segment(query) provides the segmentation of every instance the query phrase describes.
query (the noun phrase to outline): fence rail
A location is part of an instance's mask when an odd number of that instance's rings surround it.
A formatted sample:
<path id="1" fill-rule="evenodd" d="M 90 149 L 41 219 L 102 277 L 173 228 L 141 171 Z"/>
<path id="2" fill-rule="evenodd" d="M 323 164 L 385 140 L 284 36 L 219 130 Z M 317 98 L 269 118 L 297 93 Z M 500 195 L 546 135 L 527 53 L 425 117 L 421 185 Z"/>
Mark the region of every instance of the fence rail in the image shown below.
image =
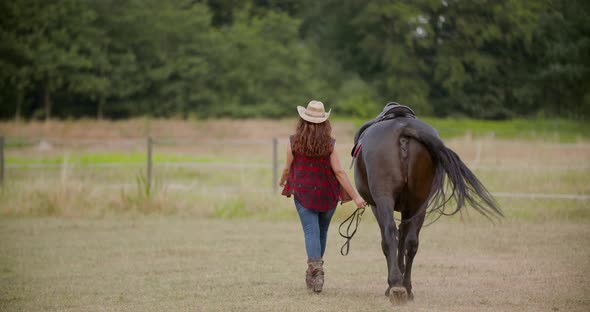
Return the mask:
<path id="1" fill-rule="evenodd" d="M 209 162 L 205 163 L 193 162 L 182 162 L 154 161 L 154 146 L 172 146 L 185 145 L 192 146 L 215 145 L 219 146 L 260 145 L 268 146 L 269 140 L 216 140 L 174 139 L 156 139 L 149 137 L 141 139 L 107 140 L 93 140 L 89 139 L 73 140 L 51 139 L 31 139 L 17 142 L 13 147 L 37 147 L 42 150 L 49 150 L 55 147 L 73 147 L 92 146 L 115 147 L 138 147 L 145 146 L 146 156 L 145 161 L 127 162 L 86 163 L 80 164 L 65 161 L 61 163 L 13 163 L 5 164 L 4 152 L 5 138 L 0 136 L 0 186 L 4 179 L 4 168 L 17 169 L 49 169 L 78 168 L 112 168 L 135 167 L 145 167 L 146 181 L 148 189 L 152 186 L 154 166 L 172 168 L 233 168 L 246 169 L 250 168 L 265 169 L 272 169 L 272 191 L 277 192 L 278 168 L 278 145 L 280 141 L 277 137 L 270 141 L 271 145 L 272 160 L 268 163 L 254 163 L 242 162 L 238 163 L 222 162 Z"/>
<path id="2" fill-rule="evenodd" d="M 271 169 L 271 186 L 255 192 L 277 192 L 278 170 L 278 143 L 285 143 L 289 140 L 276 138 L 270 140 L 210 140 L 200 141 L 193 139 L 155 139 L 151 137 L 143 139 L 131 139 L 111 141 L 95 140 L 81 140 L 71 141 L 50 139 L 46 140 L 30 140 L 24 143 L 32 143 L 26 146 L 40 146 L 46 145 L 76 147 L 88 145 L 96 145 L 110 147 L 139 147 L 144 146 L 146 153 L 146 161 L 116 162 L 86 163 L 67 162 L 59 163 L 6 163 L 5 151 L 7 147 L 5 138 L 0 136 L 0 185 L 6 182 L 5 177 L 6 169 L 28 169 L 103 168 L 144 167 L 148 187 L 152 187 L 154 166 L 166 168 L 255 169 Z M 264 145 L 268 147 L 270 142 L 271 161 L 267 162 L 226 162 L 222 161 L 210 162 L 184 161 L 154 161 L 154 148 L 158 146 L 173 146 L 177 145 L 190 146 L 212 145 L 216 146 L 237 145 Z M 577 171 L 590 170 L 590 164 L 576 163 L 565 165 L 529 165 L 525 163 L 497 165 L 486 165 L 480 163 L 481 142 L 477 142 L 474 160 L 466 162 L 472 170 L 491 171 L 511 171 L 520 170 L 543 171 Z M 494 196 L 502 198 L 560 199 L 590 201 L 590 195 L 584 194 L 533 193 L 511 192 L 493 192 Z M 197 189 L 203 192 L 252 192 L 242 187 L 206 187 L 202 185 L 183 184 L 173 183 L 165 183 L 166 188 L 174 190 L 192 190 Z M 572 148 L 589 148 L 590 146 L 584 144 L 580 146 L 566 145 L 556 145 L 551 142 L 546 145 L 540 145 L 544 148 L 563 147 Z M 106 187 L 129 187 L 134 184 L 110 184 Z M 17 145 L 21 147 L 26 145 Z"/>
<path id="3" fill-rule="evenodd" d="M 590 165 L 561 165 L 539 166 L 528 166 L 527 164 L 517 165 L 476 165 L 468 162 L 467 165 L 471 170 L 492 171 L 511 171 L 518 170 L 545 171 L 567 171 L 590 170 Z M 167 167 L 190 168 L 264 168 L 268 169 L 273 168 L 273 165 L 268 163 L 254 163 L 244 162 L 240 163 L 228 162 L 209 162 L 205 163 L 193 162 L 156 162 L 157 166 Z M 98 167 L 120 167 L 133 166 L 137 167 L 146 166 L 145 162 L 109 162 L 104 163 L 86 163 L 82 164 L 74 163 L 68 163 L 67 167 L 84 167 L 89 168 Z M 61 168 L 65 165 L 61 163 L 37 163 L 15 164 L 7 163 L 4 168 L 19 169 L 46 169 Z"/>

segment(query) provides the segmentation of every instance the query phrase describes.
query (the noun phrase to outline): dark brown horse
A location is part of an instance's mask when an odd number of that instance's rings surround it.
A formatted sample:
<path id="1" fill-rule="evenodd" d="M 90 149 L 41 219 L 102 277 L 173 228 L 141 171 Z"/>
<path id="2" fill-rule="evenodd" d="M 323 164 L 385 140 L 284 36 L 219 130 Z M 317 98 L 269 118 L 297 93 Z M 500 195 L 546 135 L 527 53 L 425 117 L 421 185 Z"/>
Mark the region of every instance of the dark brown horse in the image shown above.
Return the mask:
<path id="1" fill-rule="evenodd" d="M 503 215 L 493 198 L 483 185 L 454 152 L 445 146 L 434 128 L 413 116 L 413 112 L 409 108 L 390 102 L 379 117 L 364 124 L 355 135 L 356 156 L 355 167 L 355 184 L 360 194 L 370 205 L 380 227 L 382 239 L 382 249 L 387 261 L 389 286 L 385 292 L 386 296 L 401 298 L 413 299 L 411 277 L 412 264 L 419 246 L 419 234 L 425 219 L 429 214 L 448 215 L 458 212 L 465 206 L 469 205 L 489 218 Z M 445 205 L 453 198 L 457 206 L 449 212 L 445 212 Z M 398 230 L 394 218 L 394 211 L 401 212 L 401 219 Z M 400 111 L 396 108 L 406 108 Z"/>

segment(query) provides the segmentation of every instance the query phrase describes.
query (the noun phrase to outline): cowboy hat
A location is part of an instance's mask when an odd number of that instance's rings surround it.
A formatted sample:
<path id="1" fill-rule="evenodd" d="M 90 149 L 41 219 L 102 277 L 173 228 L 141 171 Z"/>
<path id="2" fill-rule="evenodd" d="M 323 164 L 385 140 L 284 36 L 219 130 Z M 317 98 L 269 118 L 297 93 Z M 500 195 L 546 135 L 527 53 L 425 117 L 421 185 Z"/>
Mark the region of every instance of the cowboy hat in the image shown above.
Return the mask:
<path id="1" fill-rule="evenodd" d="M 325 112 L 324 106 L 322 102 L 313 100 L 308 103 L 307 108 L 301 106 L 297 106 L 298 112 L 301 118 L 309 122 L 314 123 L 321 123 L 327 120 L 330 114 L 331 109 L 327 112 Z"/>

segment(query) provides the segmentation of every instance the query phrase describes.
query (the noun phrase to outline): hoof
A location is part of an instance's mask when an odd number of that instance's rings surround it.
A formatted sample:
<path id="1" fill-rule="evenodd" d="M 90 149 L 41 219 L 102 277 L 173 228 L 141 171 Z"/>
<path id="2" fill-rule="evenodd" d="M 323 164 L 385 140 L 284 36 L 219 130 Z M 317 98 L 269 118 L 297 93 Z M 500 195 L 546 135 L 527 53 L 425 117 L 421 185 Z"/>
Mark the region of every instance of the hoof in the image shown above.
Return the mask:
<path id="1" fill-rule="evenodd" d="M 406 289 L 403 287 L 392 287 L 385 293 L 389 292 L 389 297 L 388 295 L 390 302 L 394 305 L 399 305 L 407 303 L 408 299 L 408 295 Z"/>

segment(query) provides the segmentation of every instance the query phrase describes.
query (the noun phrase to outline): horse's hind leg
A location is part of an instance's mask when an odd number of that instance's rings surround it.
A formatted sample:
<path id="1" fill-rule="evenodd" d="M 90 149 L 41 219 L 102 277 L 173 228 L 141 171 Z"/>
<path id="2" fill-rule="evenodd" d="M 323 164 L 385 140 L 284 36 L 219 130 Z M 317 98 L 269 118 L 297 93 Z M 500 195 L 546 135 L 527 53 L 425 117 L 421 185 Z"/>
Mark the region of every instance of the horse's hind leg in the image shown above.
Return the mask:
<path id="1" fill-rule="evenodd" d="M 419 233 L 421 228 L 424 221 L 424 215 L 418 216 L 405 225 L 407 228 L 407 233 L 405 239 L 406 252 L 405 259 L 405 268 L 404 275 L 403 284 L 406 289 L 408 296 L 408 300 L 413 300 L 414 296 L 412 292 L 411 274 L 413 261 L 418 249 L 419 243 Z"/>
<path id="2" fill-rule="evenodd" d="M 376 207 L 373 207 L 373 211 L 379 224 L 382 237 L 382 248 L 387 261 L 388 271 L 388 282 L 389 286 L 385 294 L 389 296 L 391 288 L 398 286 L 402 286 L 402 275 L 397 264 L 397 259 L 396 257 L 398 245 L 397 236 L 398 238 L 398 230 L 393 219 L 394 203 L 393 198 L 387 198 L 383 197 L 381 198 L 375 198 Z"/>
<path id="3" fill-rule="evenodd" d="M 408 227 L 404 222 L 400 222 L 399 227 L 398 251 L 397 257 L 398 265 L 398 266 L 402 275 L 405 275 L 405 265 L 404 258 L 406 253 L 405 248 L 405 239 L 407 235 Z M 404 210 L 403 207 L 401 207 L 400 211 L 405 211 Z M 404 213 L 402 212 L 402 218 L 403 220 Z"/>

